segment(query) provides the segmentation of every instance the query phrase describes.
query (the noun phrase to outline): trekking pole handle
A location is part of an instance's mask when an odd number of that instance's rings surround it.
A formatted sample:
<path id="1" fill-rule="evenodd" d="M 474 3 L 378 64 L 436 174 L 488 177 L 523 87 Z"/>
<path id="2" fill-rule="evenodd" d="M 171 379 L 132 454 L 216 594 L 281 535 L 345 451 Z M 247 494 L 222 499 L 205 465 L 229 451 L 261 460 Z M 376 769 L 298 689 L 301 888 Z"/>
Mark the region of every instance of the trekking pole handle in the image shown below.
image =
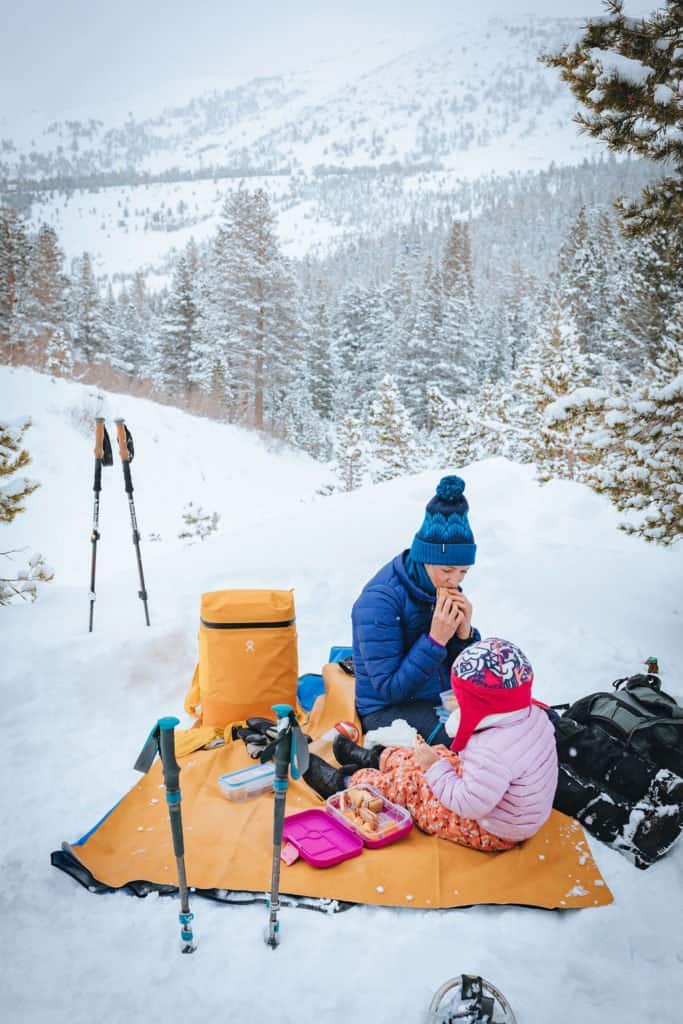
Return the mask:
<path id="1" fill-rule="evenodd" d="M 274 786 L 276 791 L 281 790 L 286 791 L 288 785 L 289 767 L 291 755 L 291 732 L 290 717 L 292 710 L 291 706 L 286 704 L 276 704 L 271 707 L 277 716 L 277 736 L 274 759 L 275 773 Z"/>
<path id="2" fill-rule="evenodd" d="M 184 844 L 180 812 L 181 794 L 179 784 L 180 768 L 175 757 L 174 729 L 180 720 L 174 717 L 165 717 L 158 720 L 159 736 L 159 748 L 166 791 L 166 798 L 169 810 L 175 858 L 184 858 Z"/>
<path id="3" fill-rule="evenodd" d="M 119 446 L 120 457 L 124 463 L 128 463 L 130 459 L 126 438 L 125 421 L 122 417 L 114 421 L 116 425 L 118 446 Z"/>
<path id="4" fill-rule="evenodd" d="M 96 460 L 102 460 L 104 456 L 104 425 L 105 421 L 104 417 L 95 417 L 95 447 L 94 452 Z"/>

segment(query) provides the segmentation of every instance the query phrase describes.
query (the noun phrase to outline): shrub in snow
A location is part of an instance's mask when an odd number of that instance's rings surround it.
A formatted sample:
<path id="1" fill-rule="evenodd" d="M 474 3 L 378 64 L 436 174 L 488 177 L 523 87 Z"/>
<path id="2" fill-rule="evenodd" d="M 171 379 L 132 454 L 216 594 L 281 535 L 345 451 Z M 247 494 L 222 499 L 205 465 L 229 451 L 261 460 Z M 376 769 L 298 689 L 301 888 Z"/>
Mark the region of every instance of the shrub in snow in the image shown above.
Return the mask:
<path id="1" fill-rule="evenodd" d="M 21 600 L 33 602 L 37 597 L 39 583 L 50 581 L 54 578 L 54 574 L 50 566 L 46 563 L 41 553 L 35 553 L 31 555 L 26 568 L 13 568 L 13 555 L 18 553 L 15 551 L 0 552 L 0 556 L 8 561 L 0 563 L 0 606 L 5 606 Z"/>
<path id="2" fill-rule="evenodd" d="M 201 506 L 195 506 L 191 500 L 185 507 L 182 517 L 185 528 L 179 533 L 178 537 L 191 543 L 198 539 L 202 541 L 217 531 L 220 518 L 219 513 L 206 513 Z"/>
<path id="3" fill-rule="evenodd" d="M 20 423 L 0 422 L 0 524 L 9 525 L 15 517 L 25 510 L 25 500 L 40 485 L 36 482 L 22 475 L 20 471 L 30 463 L 30 457 L 23 445 L 23 437 L 30 424 L 30 419 Z M 15 550 L 0 551 L 0 556 L 6 560 L 0 568 L 0 605 L 6 605 L 15 600 L 33 601 L 37 596 L 39 583 L 51 580 L 54 574 L 39 553 L 32 555 L 26 568 L 13 567 Z"/>
<path id="4" fill-rule="evenodd" d="M 25 500 L 40 484 L 22 475 L 16 474 L 30 463 L 30 457 L 27 450 L 22 447 L 23 437 L 30 424 L 30 419 L 21 423 L 10 423 L 6 421 L 0 421 L 0 523 L 8 524 L 20 513 L 25 510 Z"/>

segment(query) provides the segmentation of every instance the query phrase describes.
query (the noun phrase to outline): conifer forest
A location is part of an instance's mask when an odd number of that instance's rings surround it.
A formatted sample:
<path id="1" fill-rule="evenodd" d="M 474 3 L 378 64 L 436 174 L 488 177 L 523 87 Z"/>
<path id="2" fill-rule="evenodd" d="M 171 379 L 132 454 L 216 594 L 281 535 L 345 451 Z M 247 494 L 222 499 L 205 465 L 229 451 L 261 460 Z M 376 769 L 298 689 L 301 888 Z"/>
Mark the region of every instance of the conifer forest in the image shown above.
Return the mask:
<path id="1" fill-rule="evenodd" d="M 192 231 L 204 222 L 188 208 L 167 209 L 163 229 L 171 233 L 177 217 L 186 229 L 168 250 L 160 280 L 132 260 L 126 272 L 108 273 L 87 248 L 68 260 L 59 230 L 40 214 L 86 184 L 86 171 L 51 163 L 41 186 L 38 158 L 24 168 L 0 162 L 0 361 L 137 394 L 270 434 L 331 465 L 329 490 L 348 490 L 433 466 L 455 468 L 494 455 L 535 464 L 540 481 L 558 478 L 582 481 L 608 496 L 624 514 L 624 527 L 657 543 L 672 543 L 683 533 L 683 11 L 678 3 L 666 2 L 648 19 L 628 19 L 615 1 L 604 18 L 589 22 L 571 43 L 562 44 L 563 24 L 538 40 L 533 72 L 553 84 L 541 107 L 557 96 L 581 112 L 563 129 L 593 143 L 576 162 L 546 160 L 542 169 L 498 170 L 494 158 L 485 174 L 463 178 L 444 172 L 444 149 L 467 141 L 424 136 L 415 159 L 348 164 L 329 162 L 310 170 L 288 166 L 284 181 L 264 175 L 265 150 L 238 155 L 253 171 L 207 172 L 221 199 L 209 230 Z M 278 224 L 295 208 L 320 229 L 321 241 L 296 254 L 285 250 Z M 116 170 L 125 220 L 140 194 L 139 173 Z M 501 83 L 513 108 L 533 102 L 511 81 Z M 487 127 L 485 111 L 479 110 L 479 132 Z"/>

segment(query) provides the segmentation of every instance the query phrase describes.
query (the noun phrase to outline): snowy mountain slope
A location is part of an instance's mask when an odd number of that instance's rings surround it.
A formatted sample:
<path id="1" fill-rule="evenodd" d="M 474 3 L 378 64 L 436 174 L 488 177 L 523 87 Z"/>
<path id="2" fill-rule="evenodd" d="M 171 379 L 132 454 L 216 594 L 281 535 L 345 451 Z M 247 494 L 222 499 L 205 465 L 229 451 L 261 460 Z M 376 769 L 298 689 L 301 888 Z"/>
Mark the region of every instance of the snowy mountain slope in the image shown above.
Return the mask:
<path id="1" fill-rule="evenodd" d="M 493 20 L 475 26 L 454 22 L 446 35 L 386 59 L 386 54 L 375 54 L 373 67 L 366 60 L 320 64 L 285 75 L 259 77 L 160 111 L 158 115 L 137 120 L 132 111 L 116 126 L 91 116 L 83 120 L 71 117 L 32 129 L 30 139 L 24 127 L 3 127 L 0 173 L 3 177 L 41 180 L 77 178 L 115 173 L 156 175 L 168 170 L 199 172 L 221 167 L 235 170 L 310 171 L 319 164 L 344 167 L 377 166 L 395 161 L 410 165 L 438 162 L 461 170 L 469 167 L 468 150 L 478 151 L 480 165 L 491 145 L 503 142 L 520 148 L 515 167 L 525 166 L 549 132 L 559 129 L 558 140 L 580 155 L 587 147 L 574 139 L 570 119 L 574 102 L 556 73 L 538 64 L 539 53 L 557 48 L 579 30 L 580 19 L 519 17 Z"/>
<path id="2" fill-rule="evenodd" d="M 86 633 L 87 584 L 76 570 L 46 587 L 35 605 L 0 609 L 2 663 L 0 667 L 0 766 L 7 781 L 0 806 L 2 835 L 0 909 L 12 926 L 0 1002 L 3 1018 L 15 1024 L 117 1024 L 230 1014 L 237 1020 L 269 1022 L 275 1011 L 282 1022 L 421 1021 L 432 994 L 445 979 L 463 971 L 480 972 L 504 990 L 523 1024 L 572 1019 L 591 1024 L 644 1020 L 677 1021 L 682 1001 L 678 893 L 683 875 L 683 844 L 645 873 L 591 839 L 590 847 L 616 899 L 610 907 L 564 914 L 514 907 L 479 907 L 448 912 L 358 908 L 334 917 L 283 909 L 281 947 L 274 953 L 263 944 L 264 907 L 224 907 L 194 898 L 199 949 L 192 958 L 177 953 L 177 903 L 165 899 L 93 896 L 49 866 L 49 851 L 83 833 L 138 777 L 130 767 L 157 716 L 180 711 L 196 654 L 196 627 L 200 592 L 220 587 L 295 587 L 301 671 L 318 671 L 331 644 L 349 642 L 349 608 L 362 584 L 380 564 L 409 543 L 440 474 L 426 473 L 332 498 L 309 500 L 318 468 L 288 451 L 261 454 L 261 473 L 272 481 L 268 497 L 249 479 L 224 479 L 230 465 L 257 462 L 257 446 L 243 433 L 186 416 L 165 422 L 166 410 L 127 398 L 124 410 L 137 441 L 133 473 L 143 532 L 154 522 L 175 521 L 165 507 L 174 491 L 182 495 L 194 456 L 201 459 L 206 478 L 192 477 L 200 500 L 210 492 L 224 516 L 224 531 L 188 549 L 170 539 L 143 547 L 150 597 L 152 628 L 144 626 L 129 537 L 115 535 L 109 518 L 101 548 L 117 554 L 102 570 L 94 634 Z M 683 548 L 659 549 L 618 533 L 612 507 L 583 486 L 562 482 L 539 487 L 530 468 L 492 459 L 463 470 L 479 557 L 466 585 L 482 632 L 509 636 L 524 647 L 535 666 L 537 695 L 552 702 L 573 699 L 641 666 L 647 655 L 658 655 L 667 687 L 681 696 Z M 77 486 L 86 512 L 90 503 L 90 444 L 72 428 L 70 407 L 90 404 L 89 389 L 19 371 L 1 371 L 0 400 L 17 414 L 31 412 L 36 424 L 26 438 L 44 487 L 28 501 L 31 542 L 88 571 L 88 523 L 72 531 L 73 504 L 62 497 Z M 106 478 L 102 509 L 125 518 L 125 505 L 110 474 L 120 475 L 116 464 Z M 147 487 L 154 432 L 163 437 L 162 477 Z M 249 515 L 270 500 L 271 517 L 252 524 Z M 207 446 L 216 435 L 220 457 L 209 459 Z M 74 471 L 76 445 L 83 445 L 82 470 Z M 184 459 L 169 457 L 172 444 L 184 452 Z"/>
<path id="3" fill-rule="evenodd" d="M 168 281 L 168 260 L 193 237 L 199 242 L 214 233 L 225 196 L 236 187 L 265 188 L 278 215 L 282 244 L 290 257 L 325 252 L 336 240 L 357 238 L 361 231 L 381 234 L 399 222 L 471 215 L 470 207 L 457 201 L 464 184 L 487 178 L 600 158 L 605 152 L 599 143 L 578 135 L 572 117 L 576 103 L 556 72 L 538 63 L 539 53 L 556 49 L 576 33 L 580 19 L 512 17 L 474 25 L 454 23 L 445 35 L 423 42 L 406 39 L 371 50 L 361 47 L 342 61 L 321 62 L 280 75 L 266 75 L 167 106 L 158 114 L 73 115 L 48 124 L 30 120 L 14 124 L 8 114 L 0 124 L 0 189 L 6 186 L 9 200 L 29 212 L 35 229 L 45 221 L 55 228 L 69 261 L 89 250 L 100 274 L 130 274 L 139 269 L 158 275 L 158 284 Z"/>

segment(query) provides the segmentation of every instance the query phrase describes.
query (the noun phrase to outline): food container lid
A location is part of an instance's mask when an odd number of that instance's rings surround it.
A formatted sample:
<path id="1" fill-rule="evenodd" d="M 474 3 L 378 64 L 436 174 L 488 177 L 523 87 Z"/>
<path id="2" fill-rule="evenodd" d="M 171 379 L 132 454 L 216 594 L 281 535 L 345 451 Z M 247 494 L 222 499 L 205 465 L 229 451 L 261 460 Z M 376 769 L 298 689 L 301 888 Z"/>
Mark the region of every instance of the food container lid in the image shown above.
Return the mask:
<path id="1" fill-rule="evenodd" d="M 328 867 L 359 855 L 363 849 L 363 842 L 352 830 L 322 809 L 315 808 L 293 814 L 285 818 L 283 826 L 283 843 L 289 842 L 298 850 L 302 858 L 313 866 L 321 868 Z"/>
<path id="2" fill-rule="evenodd" d="M 271 761 L 264 764 L 258 764 L 221 775 L 218 779 L 218 783 L 225 794 L 230 798 L 249 795 L 255 796 L 273 790 L 274 766 Z"/>

